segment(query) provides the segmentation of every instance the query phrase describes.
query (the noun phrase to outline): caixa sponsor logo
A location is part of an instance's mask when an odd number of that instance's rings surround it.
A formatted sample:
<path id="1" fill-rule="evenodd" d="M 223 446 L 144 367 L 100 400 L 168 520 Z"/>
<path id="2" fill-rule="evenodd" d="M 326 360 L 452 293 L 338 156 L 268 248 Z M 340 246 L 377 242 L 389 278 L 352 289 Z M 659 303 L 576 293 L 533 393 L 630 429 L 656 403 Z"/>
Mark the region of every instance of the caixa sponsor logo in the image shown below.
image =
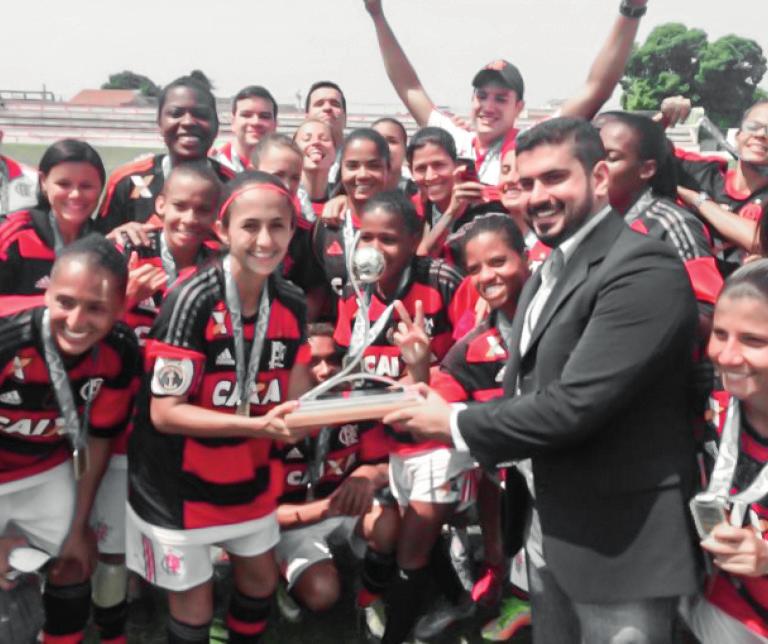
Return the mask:
<path id="1" fill-rule="evenodd" d="M 250 403 L 256 405 L 264 405 L 274 403 L 278 403 L 282 400 L 281 391 L 279 380 L 275 379 L 265 383 L 256 383 L 250 397 Z M 212 395 L 212 405 L 219 407 L 235 407 L 239 399 L 239 393 L 238 388 L 235 382 L 227 380 L 222 380 L 215 385 Z"/>
<path id="2" fill-rule="evenodd" d="M 43 418 L 33 419 L 29 418 L 11 419 L 6 417 L 0 416 L 0 430 L 9 434 L 17 434 L 25 436 L 46 436 L 58 433 L 63 425 L 63 418 Z"/>

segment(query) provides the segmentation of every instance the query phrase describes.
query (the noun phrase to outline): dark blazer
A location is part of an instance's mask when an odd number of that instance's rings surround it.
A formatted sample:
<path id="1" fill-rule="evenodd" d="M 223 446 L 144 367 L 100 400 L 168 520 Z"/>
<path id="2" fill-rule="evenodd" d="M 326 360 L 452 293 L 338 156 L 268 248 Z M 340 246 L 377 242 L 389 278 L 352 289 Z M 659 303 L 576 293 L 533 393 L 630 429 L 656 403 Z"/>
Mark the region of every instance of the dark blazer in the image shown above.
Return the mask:
<path id="1" fill-rule="evenodd" d="M 538 319 L 525 355 L 519 355 L 519 342 L 524 314 L 540 283 L 540 274 L 534 275 L 523 290 L 513 324 L 512 343 L 504 384 L 506 397 L 493 402 L 472 406 L 458 415 L 458 426 L 474 457 L 485 467 L 532 456 L 537 508 L 540 515 L 546 564 L 570 598 L 582 602 L 614 602 L 692 593 L 697 589 L 695 559 L 686 506 L 694 479 L 694 452 L 689 388 L 692 347 L 697 319 L 696 303 L 684 268 L 669 246 L 630 230 L 616 213 L 610 213 L 575 249 Z M 520 395 L 513 396 L 519 381 Z"/>

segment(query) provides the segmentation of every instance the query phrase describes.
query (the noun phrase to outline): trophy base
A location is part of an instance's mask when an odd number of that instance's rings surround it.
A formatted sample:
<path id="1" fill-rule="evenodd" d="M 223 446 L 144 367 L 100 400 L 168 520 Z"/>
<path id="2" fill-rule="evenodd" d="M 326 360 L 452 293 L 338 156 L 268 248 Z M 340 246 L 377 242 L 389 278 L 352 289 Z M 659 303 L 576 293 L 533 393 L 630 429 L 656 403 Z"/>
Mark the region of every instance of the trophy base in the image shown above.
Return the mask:
<path id="1" fill-rule="evenodd" d="M 377 390 L 355 390 L 338 394 L 333 394 L 313 400 L 300 401 L 296 411 L 286 415 L 285 419 L 290 429 L 313 428 L 369 420 L 379 420 L 392 411 L 417 404 L 424 400 L 415 388 L 407 387 L 399 391 Z"/>

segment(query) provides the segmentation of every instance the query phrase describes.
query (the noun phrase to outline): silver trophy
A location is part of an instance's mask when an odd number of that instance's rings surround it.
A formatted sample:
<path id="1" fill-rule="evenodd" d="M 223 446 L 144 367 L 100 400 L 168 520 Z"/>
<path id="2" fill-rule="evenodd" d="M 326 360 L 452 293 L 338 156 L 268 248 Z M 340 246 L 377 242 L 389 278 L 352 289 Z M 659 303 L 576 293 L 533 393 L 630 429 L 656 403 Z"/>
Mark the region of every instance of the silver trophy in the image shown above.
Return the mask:
<path id="1" fill-rule="evenodd" d="M 307 392 L 298 399 L 299 404 L 296 411 L 286 416 L 287 424 L 293 428 L 313 427 L 344 423 L 379 419 L 393 410 L 419 402 L 423 399 L 415 387 L 404 385 L 392 379 L 363 372 L 360 367 L 366 350 L 375 339 L 376 333 L 372 334 L 369 312 L 369 302 L 364 293 L 364 285 L 374 285 L 385 271 L 385 258 L 376 248 L 369 246 L 357 248 L 360 235 L 359 230 L 354 237 L 352 251 L 347 254 L 347 273 L 358 303 L 358 314 L 352 335 L 353 339 L 343 367 L 337 374 Z M 386 385 L 386 389 L 364 389 L 365 382 L 373 382 Z M 346 391 L 334 393 L 330 392 L 341 385 L 346 385 Z M 362 336 L 359 342 L 353 342 L 358 335 Z"/>

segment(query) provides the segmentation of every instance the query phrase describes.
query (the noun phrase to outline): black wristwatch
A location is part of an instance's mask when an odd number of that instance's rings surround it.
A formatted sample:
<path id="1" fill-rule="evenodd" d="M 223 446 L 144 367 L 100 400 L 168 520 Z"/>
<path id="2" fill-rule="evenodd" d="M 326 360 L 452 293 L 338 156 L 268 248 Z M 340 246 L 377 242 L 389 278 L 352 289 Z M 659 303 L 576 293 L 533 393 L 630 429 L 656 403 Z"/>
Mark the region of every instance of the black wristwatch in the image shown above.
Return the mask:
<path id="1" fill-rule="evenodd" d="M 619 9 L 620 14 L 625 17 L 632 19 L 638 19 L 646 14 L 647 10 L 647 5 L 636 6 L 629 1 L 631 0 L 622 0 Z"/>

